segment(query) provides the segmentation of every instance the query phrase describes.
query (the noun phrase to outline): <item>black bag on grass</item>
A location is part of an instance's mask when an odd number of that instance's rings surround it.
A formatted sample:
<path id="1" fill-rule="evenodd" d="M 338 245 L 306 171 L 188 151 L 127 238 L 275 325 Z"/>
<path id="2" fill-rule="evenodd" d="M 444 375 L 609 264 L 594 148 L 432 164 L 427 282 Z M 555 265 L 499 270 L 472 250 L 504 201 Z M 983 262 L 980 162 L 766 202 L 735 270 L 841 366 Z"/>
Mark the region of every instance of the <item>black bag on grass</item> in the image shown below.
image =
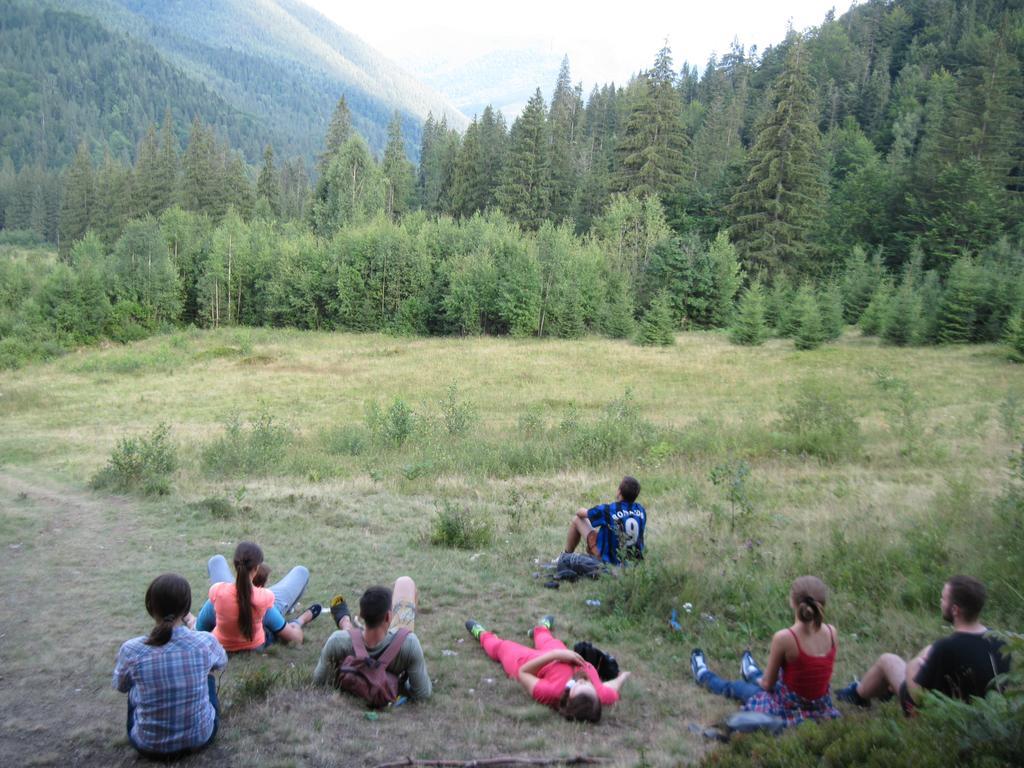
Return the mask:
<path id="1" fill-rule="evenodd" d="M 556 560 L 555 579 L 562 581 L 575 581 L 582 577 L 597 579 L 603 570 L 603 561 L 589 555 L 578 553 L 563 553 Z"/>
<path id="2" fill-rule="evenodd" d="M 619 674 L 619 666 L 615 657 L 595 647 L 590 642 L 583 641 L 576 643 L 573 650 L 582 657 L 596 669 L 601 680 L 605 682 L 615 679 Z"/>

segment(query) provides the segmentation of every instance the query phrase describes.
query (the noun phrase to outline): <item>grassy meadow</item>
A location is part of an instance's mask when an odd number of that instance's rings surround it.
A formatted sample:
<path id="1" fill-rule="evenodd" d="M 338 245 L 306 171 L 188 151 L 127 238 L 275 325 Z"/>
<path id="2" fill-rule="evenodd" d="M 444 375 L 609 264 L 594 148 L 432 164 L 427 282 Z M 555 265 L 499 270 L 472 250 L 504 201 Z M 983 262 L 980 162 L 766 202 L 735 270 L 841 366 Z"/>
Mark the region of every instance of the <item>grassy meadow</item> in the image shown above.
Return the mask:
<path id="1" fill-rule="evenodd" d="M 435 684 L 433 700 L 367 719 L 358 702 L 310 686 L 311 671 L 331 627 L 327 614 L 308 627 L 306 644 L 232 659 L 221 681 L 222 723 L 215 745 L 183 765 L 373 765 L 402 757 L 468 759 L 502 755 L 603 757 L 613 765 L 671 765 L 700 761 L 712 748 L 688 726 L 710 724 L 734 708 L 693 685 L 687 658 L 700 644 L 717 670 L 735 676 L 744 647 L 764 661 L 772 632 L 790 623 L 786 593 L 793 576 L 815 572 L 833 588 L 827 612 L 841 636 L 834 683 L 845 683 L 883 650 L 911 654 L 943 631 L 937 605 L 944 576 L 963 570 L 989 581 L 991 626 L 1021 629 L 1021 528 L 1004 503 L 1024 427 L 1024 371 L 994 346 L 894 348 L 849 332 L 837 343 L 799 354 L 782 339 L 754 349 L 731 346 L 719 333 L 681 333 L 674 348 L 652 349 L 609 340 L 421 339 L 257 329 L 176 332 L 127 346 L 90 349 L 0 375 L 0 710 L 6 714 L 0 745 L 7 765 L 124 765 L 138 762 L 124 735 L 125 698 L 109 686 L 119 643 L 149 630 L 143 594 L 153 576 L 174 569 L 191 580 L 195 611 L 206 594 L 206 558 L 249 538 L 262 544 L 274 579 L 299 562 L 312 571 L 306 604 L 410 574 L 420 587 L 419 632 Z M 570 724 L 530 700 L 470 639 L 462 624 L 469 617 L 522 642 L 534 617 L 551 612 L 562 640 L 592 640 L 633 672 L 621 700 L 596 727 Z M 637 475 L 649 514 L 647 563 L 621 576 L 545 590 L 542 565 L 560 552 L 573 509 L 611 499 L 624 473 Z M 162 424 L 176 459 L 174 472 L 150 486 L 163 496 L 91 488 L 121 440 L 157 435 Z M 667 626 L 672 608 L 679 610 L 682 633 Z"/>

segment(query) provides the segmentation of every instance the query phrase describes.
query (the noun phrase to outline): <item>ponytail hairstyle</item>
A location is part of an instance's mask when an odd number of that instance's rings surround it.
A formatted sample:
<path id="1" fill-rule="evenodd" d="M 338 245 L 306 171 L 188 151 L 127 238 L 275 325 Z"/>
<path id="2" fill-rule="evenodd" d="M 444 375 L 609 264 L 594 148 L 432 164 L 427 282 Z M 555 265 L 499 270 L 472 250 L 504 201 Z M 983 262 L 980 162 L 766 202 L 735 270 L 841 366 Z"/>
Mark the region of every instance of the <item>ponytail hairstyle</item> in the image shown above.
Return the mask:
<path id="1" fill-rule="evenodd" d="M 791 599 L 796 611 L 798 619 L 804 624 L 813 623 L 816 629 L 820 629 L 824 618 L 824 607 L 827 601 L 828 591 L 826 585 L 817 577 L 808 575 L 797 578 L 793 583 L 791 589 Z"/>
<path id="2" fill-rule="evenodd" d="M 175 623 L 189 612 L 191 605 L 191 588 L 186 578 L 174 573 L 165 573 L 153 580 L 147 590 L 145 597 L 146 610 L 157 623 L 144 642 L 152 646 L 163 646 L 170 641 Z"/>
<path id="3" fill-rule="evenodd" d="M 233 560 L 236 576 L 235 584 L 239 611 L 238 616 L 238 624 L 240 632 L 249 640 L 253 640 L 254 632 L 252 610 L 252 575 L 263 561 L 263 553 L 260 547 L 252 542 L 240 542 L 236 547 Z"/>

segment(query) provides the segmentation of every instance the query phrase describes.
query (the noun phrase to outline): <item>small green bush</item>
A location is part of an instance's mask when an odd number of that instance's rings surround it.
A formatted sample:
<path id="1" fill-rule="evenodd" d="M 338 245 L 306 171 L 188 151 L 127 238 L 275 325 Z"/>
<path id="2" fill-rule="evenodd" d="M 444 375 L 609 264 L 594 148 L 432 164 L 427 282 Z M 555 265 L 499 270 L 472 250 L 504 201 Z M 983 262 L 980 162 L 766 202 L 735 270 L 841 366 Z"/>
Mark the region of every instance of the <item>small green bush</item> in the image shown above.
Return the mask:
<path id="1" fill-rule="evenodd" d="M 489 521 L 467 508 L 445 502 L 438 509 L 432 521 L 429 536 L 429 540 L 432 545 L 458 549 L 477 549 L 489 546 L 493 538 L 493 531 Z"/>
<path id="2" fill-rule="evenodd" d="M 178 466 L 176 450 L 169 437 L 170 428 L 165 424 L 160 424 L 147 437 L 125 437 L 118 442 L 106 466 L 93 477 L 90 484 L 94 489 L 111 491 L 116 493 L 133 492 L 145 495 L 167 495 L 170 491 L 170 478 Z"/>
<path id="3" fill-rule="evenodd" d="M 274 416 L 263 410 L 245 428 L 238 414 L 232 414 L 225 422 L 225 433 L 204 449 L 201 455 L 201 461 L 204 471 L 213 476 L 234 476 L 264 472 L 281 461 L 293 436 L 288 428 L 275 422 Z"/>
<path id="4" fill-rule="evenodd" d="M 799 388 L 795 399 L 783 409 L 782 429 L 784 434 L 784 446 L 791 452 L 816 456 L 826 461 L 833 462 L 843 458 L 853 458 L 862 450 L 863 438 L 851 407 L 841 394 L 822 382 L 812 380 L 804 382 Z"/>
<path id="5" fill-rule="evenodd" d="M 216 519 L 226 519 L 234 516 L 237 512 L 233 503 L 225 497 L 221 496 L 211 496 L 188 505 L 194 509 L 203 512 Z"/>
<path id="6" fill-rule="evenodd" d="M 447 389 L 445 396 L 439 403 L 442 419 L 446 433 L 451 437 L 462 437 L 469 433 L 476 422 L 477 416 L 475 409 L 471 403 L 460 401 L 457 386 L 453 381 Z"/>

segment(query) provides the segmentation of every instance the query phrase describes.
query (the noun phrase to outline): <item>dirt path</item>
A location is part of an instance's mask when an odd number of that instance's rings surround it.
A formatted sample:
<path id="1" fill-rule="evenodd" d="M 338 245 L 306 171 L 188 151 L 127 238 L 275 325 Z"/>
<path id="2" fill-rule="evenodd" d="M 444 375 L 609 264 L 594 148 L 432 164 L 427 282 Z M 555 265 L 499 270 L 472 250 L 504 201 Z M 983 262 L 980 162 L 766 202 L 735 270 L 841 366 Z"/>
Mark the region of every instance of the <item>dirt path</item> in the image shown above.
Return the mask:
<path id="1" fill-rule="evenodd" d="M 128 500 L 101 496 L 48 479 L 41 479 L 22 469 L 0 469 L 0 645 L 0 711 L 5 722 L 0 734 L 0 755 L 5 766 L 119 764 L 127 757 L 123 749 L 116 749 L 121 720 L 111 721 L 111 706 L 119 695 L 110 689 L 109 677 L 119 638 L 126 637 L 128 611 L 116 609 L 123 596 L 110 584 L 128 585 L 128 566 L 118 554 L 138 541 L 139 532 L 133 518 L 134 505 Z M 111 605 L 108 616 L 96 615 L 96 605 Z"/>

